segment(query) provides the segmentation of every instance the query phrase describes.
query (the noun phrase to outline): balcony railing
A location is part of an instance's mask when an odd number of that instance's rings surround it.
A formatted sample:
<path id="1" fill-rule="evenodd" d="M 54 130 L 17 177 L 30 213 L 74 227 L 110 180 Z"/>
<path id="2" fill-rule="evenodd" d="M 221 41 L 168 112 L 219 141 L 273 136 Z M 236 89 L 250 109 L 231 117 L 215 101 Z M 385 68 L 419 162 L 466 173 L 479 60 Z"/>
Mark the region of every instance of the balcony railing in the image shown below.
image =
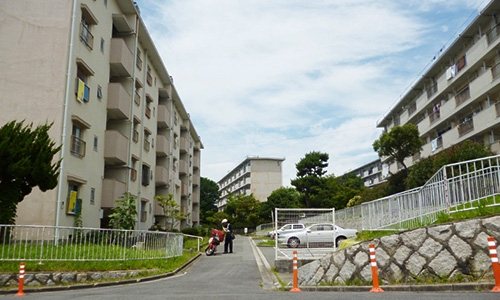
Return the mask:
<path id="1" fill-rule="evenodd" d="M 438 88 L 437 83 L 433 84 L 428 90 L 427 88 L 427 98 L 430 99 L 436 92 L 437 94 Z"/>
<path id="2" fill-rule="evenodd" d="M 411 105 L 410 105 L 408 109 L 408 114 L 411 115 L 416 112 L 416 105 L 415 103 Z"/>
<path id="3" fill-rule="evenodd" d="M 487 32 L 487 37 L 488 45 L 489 45 L 495 41 L 500 35 L 500 23 L 498 24 L 496 24 L 491 30 Z"/>
<path id="4" fill-rule="evenodd" d="M 136 90 L 134 100 L 135 104 L 139 106 L 141 102 L 141 97 L 139 93 L 138 94 L 138 90 L 137 92 Z"/>
<path id="5" fill-rule="evenodd" d="M 82 158 L 85 156 L 86 148 L 86 142 L 76 136 L 72 135 L 71 138 L 71 148 L 70 150 L 72 154 L 78 157 Z"/>
<path id="6" fill-rule="evenodd" d="M 491 68 L 491 69 L 493 80 L 498 79 L 496 78 L 500 77 L 500 63 L 499 63 L 495 65 Z"/>
<path id="7" fill-rule="evenodd" d="M 140 70 L 142 70 L 142 60 L 139 55 L 137 55 L 136 64 L 137 68 Z"/>
<path id="8" fill-rule="evenodd" d="M 497 118 L 499 115 L 500 117 L 500 100 L 499 102 L 495 103 L 496 113 Z"/>
<path id="9" fill-rule="evenodd" d="M 139 140 L 139 132 L 136 130 L 134 130 L 133 133 L 133 140 L 136 144 Z"/>
<path id="10" fill-rule="evenodd" d="M 93 46 L 94 38 L 88 27 L 83 23 L 81 23 L 80 30 L 80 40 L 91 49 L 93 49 Z"/>
<path id="11" fill-rule="evenodd" d="M 421 153 L 419 152 L 418 152 L 412 156 L 412 162 L 414 162 L 418 161 L 421 157 Z"/>
<path id="12" fill-rule="evenodd" d="M 461 136 L 465 134 L 474 130 L 474 126 L 472 117 L 470 117 L 465 120 L 457 126 L 459 136 Z"/>
<path id="13" fill-rule="evenodd" d="M 147 76 L 147 84 L 150 86 L 152 86 L 153 83 L 153 79 L 150 73 L 148 71 Z"/>
<path id="14" fill-rule="evenodd" d="M 470 98 L 470 90 L 469 86 L 467 86 L 455 95 L 455 98 L 456 106 L 458 106 L 466 101 Z"/>
<path id="15" fill-rule="evenodd" d="M 440 112 L 439 110 L 434 112 L 429 116 L 430 125 L 431 124 L 433 123 L 440 118 Z"/>
<path id="16" fill-rule="evenodd" d="M 138 173 L 136 169 L 131 169 L 130 178 L 131 181 L 135 182 L 137 179 L 137 175 Z"/>

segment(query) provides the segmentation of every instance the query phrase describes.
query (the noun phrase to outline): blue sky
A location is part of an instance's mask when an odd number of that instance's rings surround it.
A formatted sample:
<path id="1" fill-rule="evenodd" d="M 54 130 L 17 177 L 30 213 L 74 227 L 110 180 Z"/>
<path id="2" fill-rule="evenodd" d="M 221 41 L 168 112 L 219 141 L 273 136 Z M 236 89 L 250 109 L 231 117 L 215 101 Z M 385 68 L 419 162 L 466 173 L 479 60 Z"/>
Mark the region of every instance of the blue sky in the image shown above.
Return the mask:
<path id="1" fill-rule="evenodd" d="M 249 0 L 242 1 L 230 0 L 137 0 L 144 20 L 203 143 L 205 148 L 202 152 L 201 175 L 217 181 L 248 156 L 273 157 L 284 157 L 283 172 L 283 185 L 290 186 L 290 179 L 295 178 L 295 165 L 307 152 L 320 151 L 330 154 L 328 173 L 338 175 L 378 158 L 371 145 L 381 132 L 375 125 L 429 64 L 442 47 L 448 47 L 460 32 L 473 20 L 489 0 Z"/>

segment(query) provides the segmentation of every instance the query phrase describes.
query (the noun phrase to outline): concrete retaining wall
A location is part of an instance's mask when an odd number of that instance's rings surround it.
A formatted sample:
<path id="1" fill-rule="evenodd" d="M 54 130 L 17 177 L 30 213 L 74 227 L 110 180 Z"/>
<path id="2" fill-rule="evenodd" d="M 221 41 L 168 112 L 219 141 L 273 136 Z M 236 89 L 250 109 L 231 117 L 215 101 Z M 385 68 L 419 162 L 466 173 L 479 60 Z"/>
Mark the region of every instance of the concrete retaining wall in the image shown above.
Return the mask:
<path id="1" fill-rule="evenodd" d="M 375 244 L 379 278 L 383 283 L 400 282 L 411 282 L 420 276 L 453 278 L 459 276 L 477 278 L 493 278 L 492 266 L 487 243 L 487 237 L 494 237 L 497 242 L 497 250 L 500 239 L 500 216 L 482 218 L 416 229 L 363 242 L 337 252 L 303 266 L 298 271 L 298 280 L 300 285 L 341 284 L 351 281 L 371 282 L 372 278 L 369 256 L 369 244 Z"/>

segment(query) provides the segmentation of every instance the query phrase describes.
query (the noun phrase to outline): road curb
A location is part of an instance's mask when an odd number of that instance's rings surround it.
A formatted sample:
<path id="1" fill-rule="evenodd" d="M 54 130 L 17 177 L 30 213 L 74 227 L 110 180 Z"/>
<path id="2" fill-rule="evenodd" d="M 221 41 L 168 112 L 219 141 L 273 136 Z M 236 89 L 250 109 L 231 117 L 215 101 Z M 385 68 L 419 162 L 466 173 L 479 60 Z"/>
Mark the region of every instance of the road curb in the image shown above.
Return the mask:
<path id="1" fill-rule="evenodd" d="M 262 282 L 262 286 L 264 290 L 278 290 L 278 281 L 275 275 L 270 271 L 271 267 L 264 256 L 251 237 L 249 237 L 248 240 L 251 246 L 258 269 L 261 276 Z"/>
<path id="2" fill-rule="evenodd" d="M 197 253 L 199 254 L 188 261 L 180 267 L 174 271 L 162 274 L 132 279 L 104 282 L 99 282 L 88 284 L 73 285 L 63 286 L 41 287 L 35 288 L 24 288 L 24 293 L 33 293 L 50 292 L 71 290 L 91 288 L 113 286 L 144 282 L 156 280 L 173 276 L 181 271 L 201 257 L 202 253 Z M 13 294 L 17 292 L 17 288 L 9 290 L 0 290 L 0 295 Z"/>
<path id="3" fill-rule="evenodd" d="M 426 292 L 449 291 L 467 291 L 490 290 L 496 285 L 493 283 L 460 283 L 456 284 L 427 285 L 396 285 L 380 286 L 384 291 L 388 292 L 392 291 L 397 292 Z M 334 291 L 339 292 L 369 292 L 372 286 L 299 286 L 302 291 L 317 291 L 330 292 Z M 287 286 L 283 289 L 290 290 L 293 286 Z"/>

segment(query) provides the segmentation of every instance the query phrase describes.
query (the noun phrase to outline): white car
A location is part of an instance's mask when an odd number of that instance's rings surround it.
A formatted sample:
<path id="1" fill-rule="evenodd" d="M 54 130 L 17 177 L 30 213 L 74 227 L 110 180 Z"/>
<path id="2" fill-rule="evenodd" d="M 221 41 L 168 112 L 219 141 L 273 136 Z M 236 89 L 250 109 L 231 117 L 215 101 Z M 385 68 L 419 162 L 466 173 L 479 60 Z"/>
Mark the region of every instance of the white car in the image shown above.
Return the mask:
<path id="1" fill-rule="evenodd" d="M 286 224 L 276 231 L 276 230 L 269 231 L 268 234 L 269 237 L 273 239 L 276 234 L 277 231 L 279 236 L 280 233 L 281 234 L 289 232 L 297 231 L 301 230 L 305 228 L 305 225 L 301 223 L 294 223 L 292 224 Z"/>
<path id="2" fill-rule="evenodd" d="M 348 238 L 357 236 L 358 231 L 355 229 L 345 229 L 339 226 L 329 223 L 325 223 L 321 224 L 316 224 L 308 226 L 302 230 L 293 232 L 281 233 L 278 234 L 278 243 L 286 245 L 290 248 L 296 248 L 300 246 L 309 247 L 330 247 L 334 245 L 334 240 L 337 248 L 340 242 Z"/>

